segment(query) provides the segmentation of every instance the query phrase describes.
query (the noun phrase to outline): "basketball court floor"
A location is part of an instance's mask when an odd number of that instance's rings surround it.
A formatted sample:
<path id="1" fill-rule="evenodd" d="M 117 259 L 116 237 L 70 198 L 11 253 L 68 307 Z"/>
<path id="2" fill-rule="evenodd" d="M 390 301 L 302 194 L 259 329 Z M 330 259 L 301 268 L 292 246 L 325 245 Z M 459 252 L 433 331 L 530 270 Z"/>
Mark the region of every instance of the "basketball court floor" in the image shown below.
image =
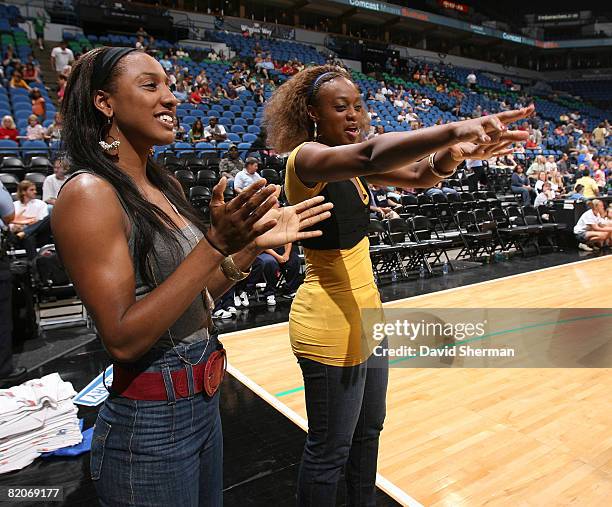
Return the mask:
<path id="1" fill-rule="evenodd" d="M 378 486 L 400 503 L 412 506 L 485 506 L 551 505 L 609 506 L 612 495 L 612 378 L 606 368 L 561 369 L 555 368 L 424 369 L 391 367 L 386 422 L 381 439 Z M 612 293 L 612 258 L 603 257 L 387 303 L 386 308 L 603 308 L 610 305 Z M 301 372 L 290 349 L 286 323 L 223 335 L 223 341 L 230 358 L 230 373 L 303 429 L 307 427 Z M 600 325 L 590 321 L 571 324 L 571 333 L 579 333 L 582 326 Z"/>

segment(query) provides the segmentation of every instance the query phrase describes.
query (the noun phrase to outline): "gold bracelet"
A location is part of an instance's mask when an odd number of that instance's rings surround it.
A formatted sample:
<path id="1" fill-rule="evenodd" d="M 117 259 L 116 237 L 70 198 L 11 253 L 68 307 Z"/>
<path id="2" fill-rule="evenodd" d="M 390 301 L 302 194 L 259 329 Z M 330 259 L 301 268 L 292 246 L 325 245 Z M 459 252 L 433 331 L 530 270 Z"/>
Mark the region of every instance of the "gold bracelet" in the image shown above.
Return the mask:
<path id="1" fill-rule="evenodd" d="M 433 152 L 435 153 L 430 154 L 428 158 L 428 162 L 431 173 L 435 176 L 441 179 L 444 179 L 449 177 L 455 174 L 456 170 L 456 169 L 449 173 L 443 174 L 439 173 L 435 168 L 434 160 L 437 153 L 438 152 Z"/>
<path id="2" fill-rule="evenodd" d="M 251 268 L 247 272 L 243 272 L 234 262 L 233 257 L 230 255 L 223 259 L 220 265 L 221 270 L 227 279 L 231 281 L 236 282 L 243 280 L 248 277 L 251 272 Z"/>

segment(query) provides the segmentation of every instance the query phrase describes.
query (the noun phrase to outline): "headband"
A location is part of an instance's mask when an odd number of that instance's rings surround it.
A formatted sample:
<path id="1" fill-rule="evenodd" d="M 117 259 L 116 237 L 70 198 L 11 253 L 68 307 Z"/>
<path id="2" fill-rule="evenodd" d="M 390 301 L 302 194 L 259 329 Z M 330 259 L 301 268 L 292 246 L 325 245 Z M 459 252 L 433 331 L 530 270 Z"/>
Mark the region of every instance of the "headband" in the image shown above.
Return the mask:
<path id="1" fill-rule="evenodd" d="M 134 51 L 138 50 L 137 48 L 119 47 L 110 47 L 108 50 L 100 52 L 96 57 L 94 63 L 92 81 L 92 86 L 94 90 L 101 89 L 117 63 L 122 57 Z"/>
<path id="2" fill-rule="evenodd" d="M 313 98 L 316 94 L 318 90 L 323 83 L 323 79 L 333 75 L 335 77 L 342 75 L 337 72 L 333 71 L 329 71 L 321 74 L 315 79 L 309 89 L 308 98 L 309 102 L 311 102 Z"/>

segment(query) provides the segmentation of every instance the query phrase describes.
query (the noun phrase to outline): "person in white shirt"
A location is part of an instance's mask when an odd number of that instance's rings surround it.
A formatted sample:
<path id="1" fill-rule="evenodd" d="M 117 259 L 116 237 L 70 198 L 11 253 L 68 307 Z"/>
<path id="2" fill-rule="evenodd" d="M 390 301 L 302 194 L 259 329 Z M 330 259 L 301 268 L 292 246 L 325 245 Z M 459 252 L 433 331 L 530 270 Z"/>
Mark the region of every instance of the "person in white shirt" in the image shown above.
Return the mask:
<path id="1" fill-rule="evenodd" d="M 604 220 L 604 206 L 602 201 L 598 199 L 594 199 L 588 202 L 589 210 L 584 212 L 574 227 L 574 233 L 579 243 L 579 249 L 586 251 L 592 251 L 591 244 L 598 248 L 612 244 L 612 226 L 606 224 Z"/>
<path id="2" fill-rule="evenodd" d="M 557 164 L 553 155 L 549 155 L 545 164 L 546 170 L 547 172 L 551 172 L 557 169 Z"/>
<path id="3" fill-rule="evenodd" d="M 538 193 L 536 197 L 534 202 L 534 206 L 537 207 L 541 205 L 547 205 L 550 200 L 554 199 L 555 195 L 551 188 L 551 182 L 544 182 L 542 187 L 542 191 Z"/>
<path id="4" fill-rule="evenodd" d="M 537 180 L 534 187 L 537 193 L 538 193 L 542 192 L 544 184 L 547 182 L 547 174 L 544 170 L 538 173 L 538 175 Z"/>
<path id="5" fill-rule="evenodd" d="M 49 205 L 54 205 L 60 190 L 66 180 L 64 163 L 62 159 L 59 158 L 54 161 L 54 174 L 47 176 L 43 184 L 43 201 Z"/>
<path id="6" fill-rule="evenodd" d="M 475 76 L 474 72 L 470 72 L 470 74 L 468 74 L 466 80 L 469 88 L 471 89 L 475 88 L 475 85 L 477 81 L 476 74 Z"/>
<path id="7" fill-rule="evenodd" d="M 245 162 L 245 168 L 236 175 L 234 181 L 234 189 L 236 193 L 240 193 L 252 184 L 262 179 L 262 178 L 257 171 L 259 164 L 259 159 L 252 157 L 248 157 Z"/>
<path id="8" fill-rule="evenodd" d="M 50 240 L 50 229 L 48 207 L 42 200 L 36 198 L 37 192 L 35 184 L 28 180 L 24 180 L 19 183 L 17 191 L 18 199 L 14 204 L 15 208 L 15 217 L 9 225 L 11 230 L 16 236 L 25 250 L 28 258 L 31 259 L 35 257 L 37 244 L 44 244 Z"/>
<path id="9" fill-rule="evenodd" d="M 51 64 L 53 68 L 58 74 L 62 73 L 62 72 L 67 65 L 71 65 L 74 61 L 74 55 L 71 49 L 67 48 L 67 44 L 66 41 L 61 41 L 59 46 L 52 49 L 51 56 Z"/>
<path id="10" fill-rule="evenodd" d="M 218 123 L 218 118 L 212 115 L 209 119 L 209 125 L 204 128 L 204 133 L 205 137 L 208 141 L 213 143 L 226 141 L 227 137 L 227 133 L 225 127 Z"/>

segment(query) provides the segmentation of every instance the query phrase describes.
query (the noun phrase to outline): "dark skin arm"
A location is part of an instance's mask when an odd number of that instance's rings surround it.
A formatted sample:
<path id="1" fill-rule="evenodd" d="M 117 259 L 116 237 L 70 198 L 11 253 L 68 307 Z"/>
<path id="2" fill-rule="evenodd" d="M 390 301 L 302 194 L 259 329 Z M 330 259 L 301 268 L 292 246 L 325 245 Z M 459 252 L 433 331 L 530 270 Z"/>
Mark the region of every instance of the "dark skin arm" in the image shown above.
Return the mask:
<path id="1" fill-rule="evenodd" d="M 431 187 L 440 179 L 430 172 L 427 157 L 430 153 L 437 152 L 435 167 L 439 173 L 451 173 L 461 161 L 467 158 L 485 155 L 484 147 L 493 148 L 493 153 L 506 153 L 505 148 L 523 137 L 524 133 L 506 131 L 504 126 L 532 114 L 533 107 L 510 111 L 487 117 L 428 128 L 406 133 L 402 132 L 387 133 L 360 143 L 331 147 L 316 143 L 308 143 L 298 153 L 296 159 L 296 171 L 300 179 L 308 185 L 321 181 L 340 181 L 359 176 L 368 176 L 368 181 L 376 184 L 415 187 Z M 491 149 L 485 154 L 490 157 Z"/>

